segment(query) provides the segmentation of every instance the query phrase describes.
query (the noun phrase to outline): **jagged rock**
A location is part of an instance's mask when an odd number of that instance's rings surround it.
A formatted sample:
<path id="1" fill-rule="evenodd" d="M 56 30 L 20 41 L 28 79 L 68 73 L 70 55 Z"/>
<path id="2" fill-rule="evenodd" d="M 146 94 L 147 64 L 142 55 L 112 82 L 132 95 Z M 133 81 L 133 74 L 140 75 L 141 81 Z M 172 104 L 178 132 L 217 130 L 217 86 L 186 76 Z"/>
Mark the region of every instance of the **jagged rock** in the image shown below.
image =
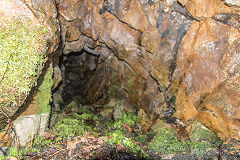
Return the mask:
<path id="1" fill-rule="evenodd" d="M 240 6 L 240 1 L 238 0 L 225 0 L 226 3 L 231 6 Z"/>
<path id="2" fill-rule="evenodd" d="M 138 119 L 139 120 L 136 122 L 140 124 L 142 133 L 146 133 L 151 127 L 153 123 L 153 122 L 150 116 L 146 114 L 146 112 L 142 109 L 141 108 L 138 112 L 138 116 L 137 114 Z"/>
<path id="3" fill-rule="evenodd" d="M 64 105 L 64 102 L 61 96 L 62 95 L 58 93 L 54 93 L 53 96 L 53 107 L 55 112 L 60 112 Z"/>
<path id="4" fill-rule="evenodd" d="M 102 117 L 103 116 L 107 116 L 111 117 L 111 116 L 113 112 L 113 108 L 111 107 L 109 108 L 104 108 L 101 112 Z"/>
<path id="5" fill-rule="evenodd" d="M 68 104 L 68 105 L 64 107 L 64 112 L 69 113 L 70 112 L 74 113 L 78 111 L 79 111 L 80 107 L 79 103 L 75 100 L 74 100 L 72 101 Z"/>
<path id="6" fill-rule="evenodd" d="M 209 18 L 215 15 L 222 13 L 230 13 L 235 11 L 230 7 L 226 5 L 225 5 L 224 1 L 216 0 L 196 0 L 190 1 L 192 0 L 179 0 L 180 3 L 187 8 L 187 9 L 192 16 L 198 19 L 200 19 Z"/>
<path id="7" fill-rule="evenodd" d="M 54 83 L 52 89 L 53 90 L 58 87 L 60 83 L 62 80 L 62 74 L 60 69 L 58 65 L 55 65 L 53 69 L 54 70 L 53 73 L 53 79 Z"/>
<path id="8" fill-rule="evenodd" d="M 219 140 L 216 134 L 204 126 L 200 123 L 196 121 L 194 121 L 191 126 L 191 130 L 189 127 L 190 133 L 189 131 L 188 135 L 191 141 L 200 142 L 214 143 L 219 142 Z"/>
<path id="9" fill-rule="evenodd" d="M 198 0 L 158 1 L 134 1 L 130 0 L 118 3 L 120 1 L 88 1 L 60 0 L 58 4 L 59 17 L 62 28 L 63 45 L 67 54 L 74 51 L 75 57 L 71 55 L 65 57 L 64 61 L 66 68 L 65 73 L 64 92 L 65 101 L 69 100 L 73 95 L 77 95 L 82 102 L 96 104 L 106 104 L 111 98 L 125 99 L 140 112 L 143 117 L 150 117 L 144 125 L 143 131 L 148 130 L 152 124 L 152 120 L 159 116 L 163 119 L 166 115 L 171 116 L 176 109 L 175 116 L 183 121 L 186 126 L 190 120 L 196 119 L 218 134 L 221 138 L 227 140 L 233 137 L 239 139 L 239 116 L 238 97 L 231 94 L 239 95 L 237 78 L 238 80 L 239 24 L 239 11 L 236 7 L 232 7 L 219 0 L 202 1 Z M 120 117 L 121 109 L 116 109 L 116 117 Z M 82 59 L 87 59 L 86 63 L 82 64 Z M 80 45 L 73 44 L 81 41 Z M 80 66 L 85 66 L 83 71 Z M 165 109 L 171 109 L 169 113 Z"/>
<path id="10" fill-rule="evenodd" d="M 238 58 L 239 48 L 239 30 L 234 27 L 217 22 L 211 19 L 206 19 L 199 22 L 193 22 L 188 32 L 182 41 L 177 60 L 177 67 L 174 78 L 177 91 L 176 109 L 178 117 L 186 122 L 196 117 L 200 122 L 216 132 L 224 139 L 233 137 L 233 124 L 235 124 L 235 117 L 231 118 L 233 112 L 238 112 L 240 111 L 236 104 L 238 99 L 237 92 L 238 85 L 239 62 Z M 236 96 L 229 96 L 233 94 L 234 92 Z M 224 97 L 223 94 L 227 94 Z"/>
<path id="11" fill-rule="evenodd" d="M 123 106 L 121 105 L 116 105 L 114 108 L 113 116 L 115 120 L 120 119 L 122 119 L 123 110 Z"/>

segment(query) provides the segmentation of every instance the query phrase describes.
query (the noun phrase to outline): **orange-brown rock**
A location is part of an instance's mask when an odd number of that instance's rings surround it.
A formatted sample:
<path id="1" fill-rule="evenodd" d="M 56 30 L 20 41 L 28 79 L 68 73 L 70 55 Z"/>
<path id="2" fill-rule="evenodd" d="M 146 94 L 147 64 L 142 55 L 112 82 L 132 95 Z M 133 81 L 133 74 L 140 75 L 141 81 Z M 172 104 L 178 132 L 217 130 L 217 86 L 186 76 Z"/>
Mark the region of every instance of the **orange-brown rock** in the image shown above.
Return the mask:
<path id="1" fill-rule="evenodd" d="M 198 19 L 210 18 L 211 17 L 218 14 L 223 13 L 231 13 L 232 11 L 230 6 L 225 5 L 224 1 L 218 0 L 179 0 L 180 3 L 184 6 L 185 6 L 192 16 Z"/>
<path id="2" fill-rule="evenodd" d="M 36 42 L 36 47 L 33 49 L 29 49 L 25 48 L 21 50 L 22 44 L 18 42 L 26 43 L 28 42 L 22 40 L 17 34 L 21 34 L 16 32 L 16 38 L 12 39 L 11 43 L 16 43 L 16 49 L 11 55 L 11 57 L 16 50 L 16 54 L 13 56 L 20 57 L 20 53 L 24 55 L 25 54 L 21 52 L 31 53 L 31 55 L 36 55 L 41 56 L 41 54 L 47 55 L 55 51 L 58 46 L 60 40 L 60 36 L 59 31 L 60 30 L 57 15 L 56 5 L 54 0 L 37 1 L 5 0 L 0 0 L 0 26 L 12 26 L 17 25 L 16 28 L 25 28 L 20 31 L 27 31 L 22 35 L 27 35 L 29 31 L 30 34 L 34 38 L 27 40 Z M 31 69 L 19 58 L 15 58 L 18 60 L 15 62 L 23 63 L 19 65 L 23 65 L 26 71 L 33 72 L 29 77 L 24 77 L 28 81 L 25 89 L 20 92 L 19 86 L 21 86 L 20 82 L 13 81 L 9 82 L 9 91 L 0 92 L 2 97 L 6 93 L 6 97 L 11 97 L 8 95 L 14 95 L 16 100 L 11 100 L 14 98 L 9 98 L 9 101 L 5 104 L 0 104 L 5 107 L 4 109 L 6 113 L 11 117 L 16 113 L 20 106 L 24 105 L 27 100 L 27 96 L 30 94 L 29 92 L 36 82 L 41 73 L 40 66 L 44 65 L 44 62 L 32 62 L 29 57 L 24 58 L 29 60 L 29 64 L 32 63 L 36 68 Z M 8 76 L 8 69 L 6 69 L 6 76 L 12 77 L 11 73 L 17 72 L 19 71 L 10 71 Z M 5 117 L 3 114 L 0 114 L 1 123 L 4 121 Z M 12 30 L 9 35 L 15 34 L 13 28 Z M 4 38 L 9 36 L 2 36 L 1 41 L 5 40 Z M 16 63 L 10 59 L 9 59 L 9 63 Z M 3 63 L 5 61 L 3 57 L 0 58 Z M 42 30 L 36 29 L 41 27 L 39 26 L 43 26 Z M 23 81 L 19 76 L 18 80 Z M 13 108 L 13 102 L 16 103 Z M 30 43 L 26 45 L 31 45 Z M 33 71 L 36 70 L 36 73 Z M 15 93 L 19 91 L 19 93 Z"/>
<path id="3" fill-rule="evenodd" d="M 143 109 L 147 114 L 164 116 L 173 114 L 165 110 L 173 107 L 177 110 L 175 116 L 180 119 L 186 124 L 190 119 L 196 119 L 201 123 L 213 130 L 224 140 L 235 138 L 239 139 L 239 108 L 238 95 L 238 86 L 239 60 L 238 56 L 239 50 L 239 10 L 220 0 L 202 1 L 198 0 L 160 1 L 151 1 L 129 0 L 123 2 L 106 0 L 106 1 L 95 0 L 91 1 L 83 0 L 79 1 L 69 0 L 60 0 L 58 7 L 62 29 L 62 36 L 64 40 L 63 44 L 67 60 L 70 52 L 87 53 L 86 49 L 100 58 L 92 65 L 96 66 L 92 78 L 86 74 L 84 81 L 87 87 L 83 89 L 89 102 L 93 100 L 97 104 L 96 96 L 100 99 L 101 103 L 106 102 L 108 97 L 103 95 L 107 92 L 110 96 L 126 99 L 139 110 Z M 62 85 L 74 87 L 74 77 L 83 74 L 71 71 L 66 77 L 69 82 Z M 86 64 L 86 72 L 91 67 Z M 108 75 L 103 76 L 102 71 Z M 94 96 L 88 96 L 89 92 Z M 221 99 L 221 104 L 217 102 Z M 176 96 L 176 104 L 174 100 Z"/>
<path id="4" fill-rule="evenodd" d="M 50 30 L 51 34 L 51 40 L 50 38 L 48 42 L 49 44 L 48 53 L 53 53 L 57 48 L 59 44 L 60 40 L 60 33 L 59 22 L 57 18 L 57 12 L 56 5 L 54 0 L 44 0 L 40 1 L 36 0 L 21 0 L 27 7 L 29 9 L 26 9 L 32 12 L 32 13 L 37 19 L 40 23 L 44 23 L 45 26 Z M 15 4 L 17 4 L 16 2 Z M 23 12 L 25 12 L 24 10 Z"/>
<path id="5" fill-rule="evenodd" d="M 183 40 L 178 54 L 176 75 L 175 79 L 178 87 L 178 92 L 176 104 L 176 115 L 186 122 L 191 119 L 195 118 L 200 122 L 216 132 L 224 139 L 231 139 L 233 136 L 233 131 L 235 135 L 240 134 L 235 130 L 240 127 L 240 126 L 236 126 L 238 118 L 233 118 L 232 112 L 240 112 L 238 105 L 239 104 L 237 96 L 238 91 L 233 89 L 239 85 L 237 79 L 235 81 L 235 83 L 231 83 L 231 78 L 236 78 L 239 71 L 239 65 L 237 53 L 239 52 L 239 43 L 240 33 L 238 29 L 234 27 L 217 22 L 211 19 L 206 19 L 199 22 L 193 22 L 188 32 Z M 217 104 L 219 100 L 222 104 Z M 233 126 L 233 122 L 236 124 Z"/>

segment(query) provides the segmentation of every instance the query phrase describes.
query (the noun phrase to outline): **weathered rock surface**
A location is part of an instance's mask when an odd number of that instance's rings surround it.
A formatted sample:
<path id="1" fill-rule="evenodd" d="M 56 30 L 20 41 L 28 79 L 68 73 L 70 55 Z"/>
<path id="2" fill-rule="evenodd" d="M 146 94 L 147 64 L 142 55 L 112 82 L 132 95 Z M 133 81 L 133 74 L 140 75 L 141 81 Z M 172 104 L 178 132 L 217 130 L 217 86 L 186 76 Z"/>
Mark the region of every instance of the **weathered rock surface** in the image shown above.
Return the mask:
<path id="1" fill-rule="evenodd" d="M 193 118 L 197 118 L 199 121 L 220 134 L 218 135 L 223 138 L 230 137 L 237 134 L 234 128 L 238 118 L 231 114 L 236 111 L 239 112 L 238 99 L 238 89 L 239 85 L 237 81 L 239 69 L 239 39 L 240 34 L 238 29 L 232 26 L 220 23 L 212 19 L 206 19 L 199 22 L 193 22 L 188 32 L 184 38 L 178 53 L 177 64 L 178 67 L 175 74 L 174 80 L 178 83 L 175 88 L 178 90 L 178 94 L 176 104 L 177 116 L 186 121 Z"/>
<path id="2" fill-rule="evenodd" d="M 31 115 L 21 116 L 16 119 L 13 124 L 13 125 L 15 129 L 16 135 L 18 139 L 19 143 L 21 147 L 25 147 L 28 144 L 38 135 L 40 135 L 41 136 L 44 132 L 48 123 L 49 115 L 48 113 L 42 113 L 44 114 L 36 115 Z"/>
<path id="3" fill-rule="evenodd" d="M 14 48 L 13 52 L 9 46 L 1 46 L 1 65 L 3 61 L 6 68 L 6 73 L 5 78 L 2 67 L 1 69 L 1 89 L 0 104 L 3 108 L 4 112 L 10 117 L 14 115 L 21 105 L 22 107 L 30 93 L 32 87 L 36 86 L 37 78 L 41 75 L 44 64 L 47 60 L 47 58 L 39 58 L 40 57 L 45 57 L 49 54 L 55 51 L 58 46 L 60 40 L 59 23 L 57 17 L 57 12 L 54 0 L 38 1 L 34 1 L 8 0 L 1 0 L 0 5 L 0 10 L 1 18 L 0 23 L 1 29 L 5 26 L 9 27 L 9 32 L 5 35 L 1 35 L 1 44 L 8 44 Z M 12 52 L 10 58 L 8 56 L 8 62 L 4 58 L 4 47 Z M 5 89 L 6 85 L 2 86 L 6 77 L 10 79 L 6 80 L 8 81 L 9 88 Z M 20 64 L 18 70 L 12 71 L 11 63 L 17 66 Z M 5 122 L 6 117 L 1 114 L 0 122 Z M 12 32 L 10 26 L 15 26 L 15 32 Z M 14 36 L 10 39 L 11 43 L 7 41 L 8 36 Z M 23 38 L 17 34 L 21 31 L 20 35 L 24 36 Z M 39 112 L 33 109 L 32 113 Z M 24 62 L 27 58 L 27 63 Z M 39 62 L 35 60 L 39 59 Z M 5 64 L 9 63 L 9 65 Z"/>
<path id="4" fill-rule="evenodd" d="M 65 81 L 63 85 L 69 93 L 63 92 L 67 98 L 83 92 L 87 100 L 96 104 L 104 104 L 112 97 L 123 98 L 138 109 L 142 109 L 153 118 L 171 116 L 175 107 L 176 112 L 175 116 L 183 121 L 185 125 L 191 120 L 195 119 L 215 132 L 224 140 L 228 140 L 232 138 L 240 139 L 240 127 L 239 88 L 240 82 L 238 82 L 239 72 L 239 16 L 238 1 L 222 1 L 218 0 L 204 1 L 196 0 L 190 1 L 186 0 L 172 1 L 135 1 L 131 0 L 123 1 L 102 1 L 96 0 L 90 1 L 84 0 L 80 1 L 60 0 L 58 5 L 59 17 L 62 27 L 61 35 L 63 40 L 63 52 L 66 56 L 65 63 Z M 83 66 L 83 59 L 88 59 Z M 91 71 L 95 78 L 91 77 Z"/>

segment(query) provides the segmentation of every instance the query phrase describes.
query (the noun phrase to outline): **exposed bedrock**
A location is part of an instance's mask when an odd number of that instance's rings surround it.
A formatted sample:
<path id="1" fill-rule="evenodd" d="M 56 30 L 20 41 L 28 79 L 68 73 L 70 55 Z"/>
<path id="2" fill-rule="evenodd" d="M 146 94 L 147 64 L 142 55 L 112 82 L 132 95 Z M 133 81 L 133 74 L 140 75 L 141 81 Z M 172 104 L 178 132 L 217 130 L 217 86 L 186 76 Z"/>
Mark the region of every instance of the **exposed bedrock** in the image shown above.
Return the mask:
<path id="1" fill-rule="evenodd" d="M 233 138 L 240 139 L 240 91 L 239 70 L 240 64 L 239 53 L 240 49 L 239 14 L 239 2 L 214 0 L 196 0 L 192 1 L 184 0 L 175 1 L 137 0 L 91 0 L 60 0 L 57 5 L 61 27 L 62 51 L 62 65 L 63 81 L 60 91 L 65 102 L 69 102 L 73 99 L 77 99 L 83 103 L 88 104 L 102 105 L 108 103 L 111 98 L 125 99 L 138 110 L 143 109 L 152 120 L 159 118 L 168 119 L 173 116 L 183 121 L 184 125 L 190 126 L 192 121 L 196 120 L 214 131 L 224 140 L 229 140 Z"/>

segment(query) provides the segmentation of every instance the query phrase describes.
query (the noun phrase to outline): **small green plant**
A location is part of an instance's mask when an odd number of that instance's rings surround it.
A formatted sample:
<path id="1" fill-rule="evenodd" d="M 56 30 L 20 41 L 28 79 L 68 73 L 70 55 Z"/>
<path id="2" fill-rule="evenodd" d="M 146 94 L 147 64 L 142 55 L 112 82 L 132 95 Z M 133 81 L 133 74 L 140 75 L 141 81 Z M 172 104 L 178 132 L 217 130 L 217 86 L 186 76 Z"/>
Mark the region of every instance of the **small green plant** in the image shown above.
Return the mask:
<path id="1" fill-rule="evenodd" d="M 128 124 L 132 127 L 134 127 L 136 122 L 137 117 L 136 114 L 135 114 L 131 112 L 125 112 L 124 111 L 123 116 L 122 120 L 123 118 L 123 123 Z"/>
<path id="2" fill-rule="evenodd" d="M 113 125 L 115 129 L 119 130 L 123 130 L 122 124 L 127 124 L 132 127 L 134 127 L 136 123 L 137 116 L 133 113 L 131 112 L 124 112 L 122 118 L 123 119 L 119 119 L 115 121 Z"/>
<path id="3" fill-rule="evenodd" d="M 86 124 L 81 123 L 81 121 L 77 119 L 67 118 L 63 118 L 65 119 L 60 120 L 55 126 L 56 133 L 60 136 L 66 138 L 64 137 L 69 137 L 79 135 L 84 135 L 86 131 L 90 130 L 91 129 L 90 127 L 85 125 Z"/>
<path id="4" fill-rule="evenodd" d="M 149 137 L 153 137 L 154 133 L 153 130 L 148 131 L 147 133 L 138 135 L 135 137 L 135 140 L 141 143 L 145 143 L 149 138 Z"/>
<path id="5" fill-rule="evenodd" d="M 208 149 L 214 148 L 213 147 L 210 143 L 206 142 L 190 142 L 189 145 L 191 149 L 191 153 L 199 156 L 205 155 L 204 154 L 207 150 Z"/>
<path id="6" fill-rule="evenodd" d="M 137 145 L 134 141 L 129 138 L 127 138 L 124 134 L 124 132 L 117 130 L 113 132 L 111 135 L 112 138 L 108 139 L 106 143 L 110 145 L 114 145 L 113 146 L 121 144 L 127 148 L 130 152 L 139 156 L 142 158 L 146 158 L 147 160 L 148 156 L 141 147 Z"/>
<path id="7" fill-rule="evenodd" d="M 149 146 L 153 151 L 158 152 L 163 154 L 167 154 L 181 152 L 185 151 L 187 146 L 186 142 L 182 142 L 177 139 L 175 135 L 176 134 L 176 130 L 173 128 L 170 128 L 166 129 L 162 129 L 155 135 L 153 139 L 150 143 Z"/>
<path id="8" fill-rule="evenodd" d="M 197 128 L 193 130 L 189 137 L 190 137 L 190 141 L 181 141 L 177 139 L 176 134 L 176 129 L 172 128 L 167 128 L 169 129 L 162 129 L 155 135 L 153 139 L 150 143 L 149 145 L 150 149 L 151 149 L 162 154 L 168 154 L 186 151 L 186 147 L 189 146 L 191 151 L 191 154 L 196 154 L 194 155 L 202 156 L 207 150 L 216 148 L 216 147 L 222 143 L 219 139 L 216 134 L 209 130 L 205 129 Z"/>
<path id="9" fill-rule="evenodd" d="M 22 158 L 22 154 L 18 149 L 14 147 L 10 147 L 8 153 L 9 153 L 8 156 L 0 155 L 0 160 L 4 160 L 8 157 L 17 157 Z"/>
<path id="10" fill-rule="evenodd" d="M 53 141 L 49 139 L 43 139 L 39 136 L 37 136 L 34 140 L 32 146 L 35 151 L 39 151 L 35 148 L 44 148 L 48 146 L 53 143 Z"/>

